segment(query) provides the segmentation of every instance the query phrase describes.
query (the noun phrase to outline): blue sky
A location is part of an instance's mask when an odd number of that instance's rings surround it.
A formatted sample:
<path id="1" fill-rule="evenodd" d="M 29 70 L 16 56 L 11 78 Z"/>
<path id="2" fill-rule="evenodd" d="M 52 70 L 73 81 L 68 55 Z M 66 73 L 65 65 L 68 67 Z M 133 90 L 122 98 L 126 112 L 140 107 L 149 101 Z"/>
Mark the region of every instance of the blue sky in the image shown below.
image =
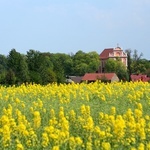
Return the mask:
<path id="1" fill-rule="evenodd" d="M 104 48 L 109 48 L 116 47 L 118 42 L 118 45 L 124 49 L 138 50 L 138 54 L 143 53 L 143 58 L 150 59 L 150 0 L 73 0 L 5 0 L 0 0 L 0 54 L 8 55 L 11 49 L 14 48 L 20 53 L 24 54 L 31 49 L 37 50 L 41 52 L 46 52 L 57 53 L 57 52 L 69 54 L 70 53 L 76 53 L 79 49 L 85 52 L 96 51 L 100 54 Z"/>

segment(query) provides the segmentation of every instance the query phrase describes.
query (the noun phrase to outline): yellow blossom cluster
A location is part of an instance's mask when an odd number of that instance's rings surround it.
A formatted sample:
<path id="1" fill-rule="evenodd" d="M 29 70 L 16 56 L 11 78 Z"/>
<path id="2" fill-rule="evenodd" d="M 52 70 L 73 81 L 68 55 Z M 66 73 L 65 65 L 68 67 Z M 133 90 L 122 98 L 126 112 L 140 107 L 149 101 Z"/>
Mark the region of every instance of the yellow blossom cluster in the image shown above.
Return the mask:
<path id="1" fill-rule="evenodd" d="M 141 82 L 128 82 L 108 83 L 94 82 L 96 83 L 66 84 L 62 84 L 58 85 L 54 83 L 43 86 L 36 84 L 23 84 L 20 86 L 14 86 L 10 87 L 0 86 L 0 106 L 1 110 L 0 115 L 0 149 L 5 149 L 9 150 L 13 149 L 20 150 L 24 150 L 28 149 L 35 150 L 39 149 L 48 150 L 91 150 L 114 150 L 118 149 L 141 150 L 150 150 L 150 84 Z"/>

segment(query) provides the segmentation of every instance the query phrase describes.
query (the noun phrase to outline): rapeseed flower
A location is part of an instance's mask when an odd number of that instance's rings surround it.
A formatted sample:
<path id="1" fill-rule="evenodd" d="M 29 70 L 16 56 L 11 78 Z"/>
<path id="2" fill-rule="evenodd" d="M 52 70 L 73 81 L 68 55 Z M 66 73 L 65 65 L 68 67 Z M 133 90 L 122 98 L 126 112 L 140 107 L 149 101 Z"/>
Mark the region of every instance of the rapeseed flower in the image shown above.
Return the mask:
<path id="1" fill-rule="evenodd" d="M 47 133 L 43 133 L 42 136 L 42 145 L 44 148 L 48 146 L 49 142 L 48 134 Z"/>
<path id="2" fill-rule="evenodd" d="M 18 143 L 16 147 L 16 150 L 24 150 L 24 148 L 22 144 L 20 143 Z"/>
<path id="3" fill-rule="evenodd" d="M 92 143 L 91 142 L 87 142 L 86 145 L 86 150 L 92 150 Z"/>
<path id="4" fill-rule="evenodd" d="M 145 150 L 145 147 L 143 143 L 140 143 L 137 149 L 138 150 Z"/>
<path id="5" fill-rule="evenodd" d="M 41 123 L 41 119 L 40 112 L 38 111 L 36 111 L 33 113 L 34 117 L 33 121 L 34 123 L 34 128 L 37 129 L 40 127 Z"/>
<path id="6" fill-rule="evenodd" d="M 59 146 L 53 146 L 52 150 L 59 150 Z"/>
<path id="7" fill-rule="evenodd" d="M 102 146 L 103 150 L 110 150 L 111 148 L 111 146 L 109 142 L 102 142 Z"/>
<path id="8" fill-rule="evenodd" d="M 10 127 L 8 125 L 4 125 L 2 129 L 2 142 L 4 147 L 8 147 L 10 145 L 11 139 Z"/>

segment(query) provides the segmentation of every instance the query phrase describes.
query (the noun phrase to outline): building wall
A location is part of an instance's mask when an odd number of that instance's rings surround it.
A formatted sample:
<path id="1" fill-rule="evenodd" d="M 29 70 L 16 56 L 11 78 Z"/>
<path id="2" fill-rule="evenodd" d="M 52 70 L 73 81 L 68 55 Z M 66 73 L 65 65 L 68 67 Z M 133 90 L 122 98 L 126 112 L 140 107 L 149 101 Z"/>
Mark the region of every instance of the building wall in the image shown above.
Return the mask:
<path id="1" fill-rule="evenodd" d="M 111 80 L 111 82 L 118 82 L 119 80 L 119 78 L 115 75 L 114 75 Z"/>
<path id="2" fill-rule="evenodd" d="M 100 59 L 101 63 L 101 66 L 99 68 L 98 72 L 99 72 L 103 73 L 105 70 L 105 64 L 108 59 L 111 58 L 115 60 L 118 58 L 120 58 L 123 64 L 127 67 L 127 54 L 119 47 L 115 47 L 117 48 L 114 48 L 113 52 L 108 54 L 110 55 L 108 57 L 104 59 Z"/>

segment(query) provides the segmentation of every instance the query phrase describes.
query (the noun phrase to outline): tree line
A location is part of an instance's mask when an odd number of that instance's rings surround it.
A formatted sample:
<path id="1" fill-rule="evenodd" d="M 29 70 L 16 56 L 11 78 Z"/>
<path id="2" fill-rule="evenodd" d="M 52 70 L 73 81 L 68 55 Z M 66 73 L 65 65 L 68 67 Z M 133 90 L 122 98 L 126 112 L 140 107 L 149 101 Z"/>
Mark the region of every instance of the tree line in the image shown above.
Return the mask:
<path id="1" fill-rule="evenodd" d="M 95 72 L 99 66 L 100 62 L 99 59 L 99 55 L 98 53 L 94 51 L 87 53 L 84 52 L 80 50 L 75 54 L 53 53 L 46 52 L 42 53 L 38 51 L 32 49 L 26 52 L 28 53 L 24 54 L 21 54 L 14 49 L 13 49 L 9 52 L 8 56 L 0 55 L 0 84 L 12 85 L 15 84 L 21 84 L 27 82 L 33 82 L 39 84 L 43 84 L 43 85 L 54 82 L 60 83 L 64 83 L 68 75 L 80 76 L 84 75 L 87 72 Z"/>
<path id="2" fill-rule="evenodd" d="M 58 83 L 64 83 L 66 79 L 66 76 L 82 76 L 86 73 L 88 73 L 97 72 L 98 68 L 99 68 L 100 64 L 99 54 L 95 51 L 90 52 L 86 53 L 81 50 L 80 50 L 74 54 L 73 53 L 69 54 L 59 53 L 41 52 L 33 49 L 29 50 L 26 54 L 22 54 L 18 52 L 14 49 L 12 49 L 7 56 L 3 55 L 0 54 L 0 84 L 9 85 L 20 84 L 29 82 L 45 85 L 49 83 L 57 82 Z M 137 51 L 134 51 L 132 56 L 132 52 L 131 50 L 127 50 L 128 58 L 128 68 L 124 67 L 120 60 L 116 61 L 112 60 L 108 60 L 106 64 L 106 72 L 115 72 L 121 80 L 123 79 L 130 80 L 129 78 L 130 74 L 135 73 L 142 73 L 146 74 L 150 76 L 150 63 L 149 61 L 145 59 L 141 59 L 141 55 L 139 56 L 138 57 Z"/>

